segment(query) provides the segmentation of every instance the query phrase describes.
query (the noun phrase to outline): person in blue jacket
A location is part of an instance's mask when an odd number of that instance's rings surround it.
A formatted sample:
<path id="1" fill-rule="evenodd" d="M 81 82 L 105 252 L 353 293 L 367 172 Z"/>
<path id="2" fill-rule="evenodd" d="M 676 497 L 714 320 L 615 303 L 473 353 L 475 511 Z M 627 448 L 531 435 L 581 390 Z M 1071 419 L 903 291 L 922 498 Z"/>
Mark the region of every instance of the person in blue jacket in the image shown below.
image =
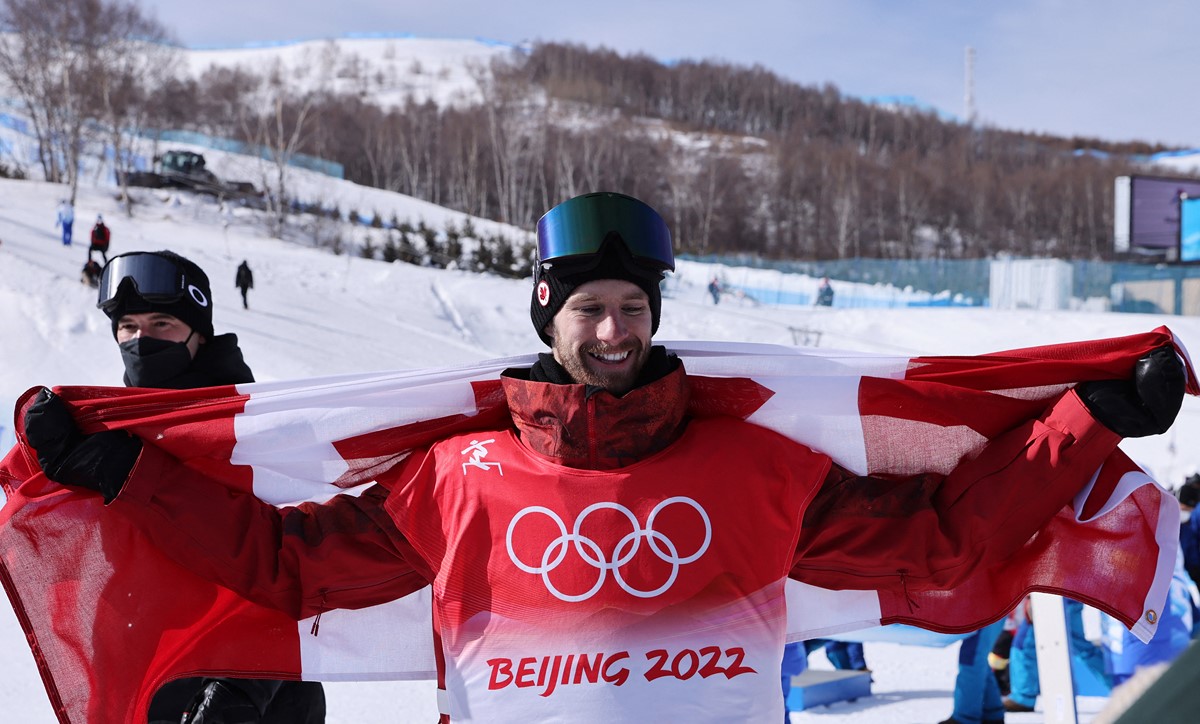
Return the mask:
<path id="1" fill-rule="evenodd" d="M 64 246 L 71 246 L 72 242 L 72 233 L 74 217 L 74 209 L 72 204 L 66 199 L 62 199 L 57 209 L 56 227 L 61 227 L 62 233 L 62 242 Z"/>
<path id="2" fill-rule="evenodd" d="M 1200 583 L 1200 517 L 1193 513 L 1200 501 L 1200 473 L 1190 475 L 1177 492 L 1181 512 L 1180 547 L 1184 560 L 1184 567 L 1193 582 Z"/>
<path id="3" fill-rule="evenodd" d="M 1189 579 L 1193 585 L 1200 585 L 1200 515 L 1195 515 L 1195 509 L 1200 502 L 1200 474 L 1191 474 L 1177 492 L 1181 513 L 1180 536 L 1180 549 L 1183 559 L 1183 565 Z M 1193 626 L 1191 635 L 1193 639 L 1200 638 L 1200 596 L 1193 598 L 1192 617 Z"/>

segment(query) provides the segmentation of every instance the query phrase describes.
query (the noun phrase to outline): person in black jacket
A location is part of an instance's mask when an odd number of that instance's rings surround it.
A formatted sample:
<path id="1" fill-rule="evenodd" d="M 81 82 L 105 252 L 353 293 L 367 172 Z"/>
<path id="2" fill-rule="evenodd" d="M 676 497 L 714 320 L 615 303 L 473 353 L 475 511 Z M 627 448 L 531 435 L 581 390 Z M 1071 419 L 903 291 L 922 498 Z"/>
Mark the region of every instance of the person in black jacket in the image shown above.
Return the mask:
<path id="1" fill-rule="evenodd" d="M 214 335 L 210 284 L 204 272 L 190 260 L 169 251 L 127 253 L 110 259 L 101 274 L 98 305 L 110 319 L 125 367 L 124 383 L 131 387 L 186 389 L 253 382 L 254 376 L 244 360 L 235 334 Z M 319 682 L 306 682 L 213 678 L 189 678 L 169 682 L 158 690 L 151 704 L 148 719 L 150 724 L 180 723 L 195 724 L 321 724 L 326 719 L 324 690 Z"/>
<path id="2" fill-rule="evenodd" d="M 834 295 L 834 291 L 831 285 L 828 277 L 823 277 L 818 288 L 815 305 L 820 306 L 824 306 L 829 307 L 833 306 Z"/>
<path id="3" fill-rule="evenodd" d="M 248 303 L 247 296 L 248 290 L 254 286 L 252 270 L 249 267 L 247 261 L 243 259 L 236 272 L 235 285 L 240 290 L 243 301 L 243 305 L 244 309 L 248 309 Z"/>

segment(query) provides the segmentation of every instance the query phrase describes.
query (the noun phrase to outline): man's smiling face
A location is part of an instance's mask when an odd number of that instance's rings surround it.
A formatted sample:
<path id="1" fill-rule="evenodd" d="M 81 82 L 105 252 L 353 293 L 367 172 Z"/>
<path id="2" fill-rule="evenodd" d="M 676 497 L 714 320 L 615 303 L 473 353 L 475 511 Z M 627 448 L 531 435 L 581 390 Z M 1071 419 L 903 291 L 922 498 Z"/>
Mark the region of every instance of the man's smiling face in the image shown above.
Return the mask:
<path id="1" fill-rule="evenodd" d="M 614 279 L 599 279 L 576 287 L 545 330 L 553 341 L 552 349 L 555 359 L 577 383 L 603 387 L 616 395 L 621 395 L 631 390 L 648 357 L 651 345 L 652 315 L 646 293 L 632 282 Z"/>

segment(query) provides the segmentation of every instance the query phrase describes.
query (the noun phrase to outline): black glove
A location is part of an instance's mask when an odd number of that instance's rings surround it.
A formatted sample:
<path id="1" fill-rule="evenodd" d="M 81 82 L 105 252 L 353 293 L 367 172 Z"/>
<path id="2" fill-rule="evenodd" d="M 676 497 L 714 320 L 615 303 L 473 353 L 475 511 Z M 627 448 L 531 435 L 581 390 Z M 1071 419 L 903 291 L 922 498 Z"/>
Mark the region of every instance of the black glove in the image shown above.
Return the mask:
<path id="1" fill-rule="evenodd" d="M 259 710 L 245 693 L 235 685 L 225 680 L 205 680 L 204 684 L 195 697 L 188 711 L 181 720 L 181 724 L 258 724 L 262 717 Z"/>
<path id="2" fill-rule="evenodd" d="M 48 389 L 43 388 L 27 411 L 24 420 L 26 437 L 37 454 L 38 460 L 47 477 L 60 484 L 83 487 L 102 493 L 107 503 L 117 496 L 141 452 L 142 444 L 139 439 L 123 431 L 104 431 L 84 436 L 79 430 L 64 402 Z"/>
<path id="3" fill-rule="evenodd" d="M 1181 407 L 1186 385 L 1186 370 L 1172 347 L 1165 346 L 1154 350 L 1134 363 L 1132 379 L 1126 380 L 1093 381 L 1081 383 L 1076 387 L 1077 392 L 1095 419 L 1122 437 L 1141 437 L 1163 433 L 1172 425 Z"/>

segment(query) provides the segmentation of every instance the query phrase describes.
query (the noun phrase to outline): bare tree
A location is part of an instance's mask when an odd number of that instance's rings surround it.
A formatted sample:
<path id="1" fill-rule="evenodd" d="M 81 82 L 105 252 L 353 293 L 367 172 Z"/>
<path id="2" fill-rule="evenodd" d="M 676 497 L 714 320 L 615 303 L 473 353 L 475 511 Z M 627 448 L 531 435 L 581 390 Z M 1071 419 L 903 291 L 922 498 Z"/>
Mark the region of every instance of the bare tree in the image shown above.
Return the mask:
<path id="1" fill-rule="evenodd" d="M 0 0 L 0 29 L 6 32 L 0 40 L 0 73 L 24 105 L 37 139 L 39 162 L 47 181 L 69 183 L 71 201 L 75 199 L 81 158 L 88 140 L 89 121 L 115 117 L 118 107 L 128 105 L 117 98 L 134 95 L 130 86 L 135 77 L 127 62 L 134 38 L 166 38 L 166 33 L 155 21 L 145 18 L 135 3 L 113 0 Z M 112 106 L 105 110 L 106 98 Z"/>
<path id="2" fill-rule="evenodd" d="M 3 0 L 0 10 L 0 28 L 7 33 L 0 44 L 0 70 L 25 107 L 37 140 L 39 161 L 46 181 L 70 183 L 70 198 L 74 201 L 78 157 L 81 145 L 84 97 L 86 58 L 76 47 L 85 44 L 79 17 L 91 2 L 42 0 Z"/>
<path id="3" fill-rule="evenodd" d="M 448 201 L 454 207 L 474 215 L 483 216 L 487 214 L 488 194 L 488 178 L 485 168 L 486 161 L 490 154 L 486 148 L 487 136 L 480 109 L 443 113 L 443 144 L 438 156 L 446 166 L 445 179 Z"/>
<path id="4" fill-rule="evenodd" d="M 394 191 L 398 190 L 394 174 L 399 161 L 399 135 L 397 120 L 394 113 L 384 113 L 380 109 L 368 106 L 361 109 L 359 120 L 362 126 L 360 138 L 362 158 L 370 175 L 371 185 L 375 187 Z"/>
<path id="5" fill-rule="evenodd" d="M 146 127 L 150 115 L 148 99 L 153 91 L 164 86 L 173 79 L 179 59 L 178 51 L 166 30 L 154 20 L 144 17 L 136 5 L 113 6 L 109 13 L 112 19 L 105 25 L 108 36 L 97 48 L 96 88 L 103 125 L 107 128 L 109 143 L 112 149 L 114 170 L 125 204 L 126 213 L 132 215 L 132 199 L 126 183 L 127 175 L 134 165 L 134 141 Z"/>
<path id="6" fill-rule="evenodd" d="M 289 206 L 287 169 L 304 140 L 315 98 L 310 94 L 290 103 L 281 96 L 274 97 L 272 113 L 259 116 L 258 141 L 268 149 L 275 177 L 274 183 L 268 185 L 273 191 L 267 195 L 273 200 L 270 210 L 273 218 L 271 227 L 274 236 L 282 237 Z"/>
<path id="7" fill-rule="evenodd" d="M 489 79 L 478 72 L 477 79 L 484 94 L 484 106 L 492 158 L 493 189 L 498 219 L 513 224 L 529 224 L 536 218 L 535 213 L 541 198 L 548 197 L 545 161 L 547 157 L 548 131 L 545 109 L 534 100 L 532 89 L 522 79 L 519 66 L 506 67 L 501 63 L 495 63 Z"/>
<path id="8" fill-rule="evenodd" d="M 263 165 L 262 178 L 269 214 L 268 228 L 272 236 L 282 239 L 290 207 L 288 169 L 301 147 L 307 143 L 314 130 L 314 111 L 321 96 L 312 90 L 297 94 L 291 91 L 283 67 L 277 63 L 265 76 L 261 76 L 257 92 L 242 97 L 243 104 L 238 111 L 244 137 L 261 150 L 270 164 Z"/>

